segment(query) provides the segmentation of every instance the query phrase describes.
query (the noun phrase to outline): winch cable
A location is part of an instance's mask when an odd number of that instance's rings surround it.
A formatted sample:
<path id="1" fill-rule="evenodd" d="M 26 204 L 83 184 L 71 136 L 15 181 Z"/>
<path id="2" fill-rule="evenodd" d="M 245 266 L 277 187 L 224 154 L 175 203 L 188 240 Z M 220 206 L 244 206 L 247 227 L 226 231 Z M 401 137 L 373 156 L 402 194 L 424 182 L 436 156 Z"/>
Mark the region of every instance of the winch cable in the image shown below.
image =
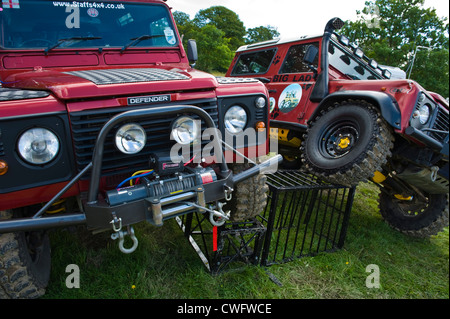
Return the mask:
<path id="1" fill-rule="evenodd" d="M 254 164 L 252 165 L 257 165 L 257 163 L 252 160 L 244 155 L 244 154 L 241 153 L 231 146 L 226 143 L 226 142 L 222 140 L 223 145 L 227 148 L 231 150 L 236 154 L 249 161 L 249 163 Z"/>

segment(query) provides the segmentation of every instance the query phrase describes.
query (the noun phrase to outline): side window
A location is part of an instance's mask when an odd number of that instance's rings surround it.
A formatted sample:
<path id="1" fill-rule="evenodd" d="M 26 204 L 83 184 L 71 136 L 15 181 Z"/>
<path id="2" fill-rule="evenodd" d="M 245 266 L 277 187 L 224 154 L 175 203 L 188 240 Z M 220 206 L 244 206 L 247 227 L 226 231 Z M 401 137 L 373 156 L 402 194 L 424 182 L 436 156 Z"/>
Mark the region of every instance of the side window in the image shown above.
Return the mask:
<path id="1" fill-rule="evenodd" d="M 299 73 L 310 72 L 311 70 L 307 64 L 303 62 L 304 55 L 309 45 L 313 45 L 319 48 L 319 42 L 313 42 L 315 43 L 310 43 L 291 46 L 289 50 L 285 60 L 280 70 L 280 74 L 289 73 Z M 314 66 L 318 67 L 318 54 L 314 62 Z"/>
<path id="2" fill-rule="evenodd" d="M 267 72 L 270 66 L 276 51 L 276 49 L 274 48 L 268 50 L 246 53 L 240 55 L 232 72 L 231 75 L 259 74 L 262 74 Z"/>

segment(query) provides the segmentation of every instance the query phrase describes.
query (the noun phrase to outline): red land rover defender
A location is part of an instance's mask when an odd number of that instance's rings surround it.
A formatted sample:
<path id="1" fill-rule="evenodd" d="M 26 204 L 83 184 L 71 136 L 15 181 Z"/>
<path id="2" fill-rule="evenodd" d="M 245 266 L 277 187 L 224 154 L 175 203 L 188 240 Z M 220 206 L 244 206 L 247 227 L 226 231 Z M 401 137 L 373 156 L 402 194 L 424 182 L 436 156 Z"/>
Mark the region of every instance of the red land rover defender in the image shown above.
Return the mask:
<path id="1" fill-rule="evenodd" d="M 219 79 L 194 69 L 191 65 L 197 58 L 195 41 L 189 41 L 188 52 L 184 50 L 169 7 L 163 0 L 78 1 L 14 0 L 1 2 L 0 14 L 0 298 L 15 298 L 36 297 L 43 294 L 50 275 L 50 251 L 46 229 L 72 225 L 85 225 L 91 231 L 113 231 L 112 239 L 119 239 L 119 247 L 125 254 L 134 251 L 138 243 L 132 225 L 144 221 L 159 226 L 166 220 L 195 210 L 210 215 L 211 224 L 220 224 L 227 220 L 243 220 L 258 214 L 265 205 L 267 188 L 262 170 L 276 166 L 282 156 L 276 156 L 258 165 L 238 164 L 228 167 L 229 161 L 242 159 L 240 154 L 254 158 L 267 153 L 268 133 L 268 96 L 266 86 L 254 79 Z M 255 129 L 255 139 L 241 137 L 250 127 Z M 131 236 L 133 247 L 124 247 L 124 236 Z M 227 150 L 223 151 L 222 138 L 227 142 Z"/>
<path id="2" fill-rule="evenodd" d="M 374 60 L 368 58 L 359 47 L 335 32 L 343 26 L 342 20 L 335 18 L 328 22 L 323 35 L 286 40 L 276 39 L 243 47 L 238 50 L 226 76 L 259 78 L 269 89 L 271 107 L 270 120 L 271 138 L 278 139 L 280 152 L 284 157 L 283 165 L 311 170 L 334 182 L 350 185 L 371 179 L 380 186 L 379 206 L 382 216 L 393 227 L 407 234 L 423 237 L 435 234 L 448 224 L 449 160 L 449 103 L 441 96 L 426 90 L 414 81 L 405 79 L 390 79 L 390 72 Z"/>

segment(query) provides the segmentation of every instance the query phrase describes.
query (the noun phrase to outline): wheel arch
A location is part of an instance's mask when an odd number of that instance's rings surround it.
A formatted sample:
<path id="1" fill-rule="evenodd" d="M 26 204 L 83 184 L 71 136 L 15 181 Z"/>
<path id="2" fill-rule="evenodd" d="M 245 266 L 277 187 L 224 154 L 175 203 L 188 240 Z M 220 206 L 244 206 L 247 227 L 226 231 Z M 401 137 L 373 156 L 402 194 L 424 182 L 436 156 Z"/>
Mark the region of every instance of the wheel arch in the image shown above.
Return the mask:
<path id="1" fill-rule="evenodd" d="M 310 120 L 314 119 L 321 111 L 337 102 L 338 103 L 350 99 L 363 100 L 373 105 L 379 109 L 383 118 L 384 118 L 389 125 L 396 129 L 401 129 L 401 113 L 397 101 L 391 96 L 383 92 L 365 91 L 340 91 L 328 95 L 327 97 L 323 99 L 310 117 Z"/>

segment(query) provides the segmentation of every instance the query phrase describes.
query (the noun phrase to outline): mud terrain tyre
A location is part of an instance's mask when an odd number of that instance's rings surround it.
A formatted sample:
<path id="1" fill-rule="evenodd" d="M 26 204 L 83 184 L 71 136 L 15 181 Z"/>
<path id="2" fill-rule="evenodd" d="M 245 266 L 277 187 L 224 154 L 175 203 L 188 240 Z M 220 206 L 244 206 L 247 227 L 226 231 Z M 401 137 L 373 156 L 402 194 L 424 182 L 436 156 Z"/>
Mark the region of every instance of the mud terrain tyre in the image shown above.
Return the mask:
<path id="1" fill-rule="evenodd" d="M 382 165 L 386 163 L 393 147 L 393 134 L 387 123 L 382 119 L 378 110 L 372 105 L 364 101 L 349 100 L 338 103 L 321 112 L 319 116 L 314 119 L 304 137 L 305 142 L 301 146 L 303 161 L 307 170 L 314 172 L 330 182 L 348 186 L 353 186 L 372 178 L 376 170 L 381 170 Z"/>
<path id="2" fill-rule="evenodd" d="M 247 220 L 256 216 L 264 210 L 267 202 L 268 186 L 266 183 L 267 177 L 263 174 L 259 174 L 236 185 L 232 194 L 232 199 L 228 202 L 224 208 L 224 210 L 231 210 L 230 222 L 239 222 Z M 236 164 L 230 165 L 234 174 L 241 172 L 251 167 L 251 165 L 246 163 L 244 164 Z"/>
<path id="3" fill-rule="evenodd" d="M 12 233 L 0 234 L 0 299 L 29 299 L 41 297 L 44 293 L 50 277 L 50 268 L 51 264 L 50 245 L 48 235 L 41 232 L 18 232 Z M 11 213 L 7 211 L 0 211 L 0 219 L 7 219 L 11 218 Z"/>
<path id="4" fill-rule="evenodd" d="M 420 201 L 415 199 L 411 201 L 399 200 L 388 194 L 381 192 L 379 199 L 379 209 L 384 220 L 393 228 L 405 234 L 413 237 L 426 238 L 437 234 L 449 225 L 449 194 L 443 194 L 428 195 L 427 202 Z"/>

